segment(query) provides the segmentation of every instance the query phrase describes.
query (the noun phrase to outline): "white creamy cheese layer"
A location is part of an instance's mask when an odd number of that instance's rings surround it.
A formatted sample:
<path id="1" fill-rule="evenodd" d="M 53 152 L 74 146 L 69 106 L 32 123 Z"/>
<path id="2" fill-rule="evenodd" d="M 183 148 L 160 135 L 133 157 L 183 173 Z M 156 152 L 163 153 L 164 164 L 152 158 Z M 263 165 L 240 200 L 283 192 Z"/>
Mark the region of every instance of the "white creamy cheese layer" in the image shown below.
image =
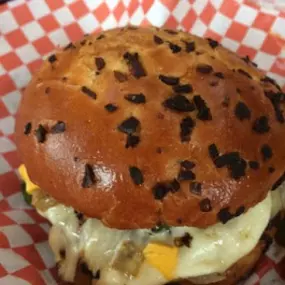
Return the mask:
<path id="1" fill-rule="evenodd" d="M 139 285 L 160 285 L 179 278 L 195 278 L 201 276 L 212 276 L 209 282 L 218 281 L 226 270 L 255 247 L 269 222 L 270 218 L 283 208 L 281 194 L 284 195 L 284 186 L 280 186 L 280 189 L 270 192 L 266 198 L 246 213 L 231 220 L 225 225 L 219 223 L 204 229 L 189 227 L 172 227 L 170 231 L 165 231 L 161 233 L 152 233 L 149 229 L 131 230 L 123 230 L 111 229 L 103 225 L 99 220 L 89 218 L 80 227 L 79 222 L 72 208 L 59 204 L 42 213 L 53 225 L 49 240 L 57 261 L 60 261 L 60 251 L 65 249 L 65 259 L 61 262 L 60 271 L 63 278 L 68 281 L 73 280 L 77 263 L 81 257 L 94 273 L 100 268 L 101 277 L 97 284 L 114 284 Z M 135 257 L 142 262 L 136 276 L 128 276 L 112 265 L 116 264 L 116 260 L 121 253 L 123 245 L 129 241 L 133 242 L 143 255 Z M 183 236 L 188 232 L 192 238 L 190 247 L 184 246 L 178 248 L 169 244 L 174 238 Z"/>

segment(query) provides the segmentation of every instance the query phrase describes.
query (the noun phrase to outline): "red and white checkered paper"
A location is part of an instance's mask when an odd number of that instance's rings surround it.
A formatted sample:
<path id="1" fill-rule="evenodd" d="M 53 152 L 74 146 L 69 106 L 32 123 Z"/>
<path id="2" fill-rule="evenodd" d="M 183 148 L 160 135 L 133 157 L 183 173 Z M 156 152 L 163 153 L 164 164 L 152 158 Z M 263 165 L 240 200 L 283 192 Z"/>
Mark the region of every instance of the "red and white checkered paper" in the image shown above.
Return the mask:
<path id="1" fill-rule="evenodd" d="M 283 86 L 285 85 L 285 10 L 280 9 L 285 6 L 284 0 L 277 0 L 279 9 L 272 9 L 273 0 L 264 2 L 271 2 L 266 6 L 257 6 L 254 1 L 214 0 L 70 0 L 16 0 L 0 6 L 0 285 L 27 285 L 58 284 L 53 257 L 47 242 L 47 234 L 49 226 L 34 210 L 25 204 L 19 191 L 19 182 L 16 171 L 20 163 L 17 154 L 13 136 L 15 121 L 15 116 L 23 90 L 41 63 L 44 56 L 50 53 L 58 46 L 62 46 L 79 39 L 85 34 L 128 24 L 139 25 L 151 25 L 182 29 L 199 36 L 212 37 L 242 56 L 248 55 L 263 69 Z M 285 284 L 285 250 L 274 245 L 260 263 L 255 272 L 244 284 L 248 285 L 258 285 Z"/>

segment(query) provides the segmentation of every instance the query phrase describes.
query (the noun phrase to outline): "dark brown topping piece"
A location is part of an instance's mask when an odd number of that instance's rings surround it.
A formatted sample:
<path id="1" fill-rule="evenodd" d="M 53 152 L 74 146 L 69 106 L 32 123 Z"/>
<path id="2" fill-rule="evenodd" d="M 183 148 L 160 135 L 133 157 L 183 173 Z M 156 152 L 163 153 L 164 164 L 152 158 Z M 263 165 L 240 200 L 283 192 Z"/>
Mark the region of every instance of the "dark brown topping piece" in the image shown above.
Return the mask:
<path id="1" fill-rule="evenodd" d="M 221 209 L 217 215 L 218 219 L 221 223 L 225 224 L 230 220 L 233 218 L 238 217 L 244 213 L 245 212 L 245 208 L 244 206 L 240 206 L 236 211 L 234 214 L 230 213 L 229 209 L 228 207 Z"/>
<path id="2" fill-rule="evenodd" d="M 257 67 L 257 64 L 252 61 L 251 60 L 247 54 L 245 57 L 241 58 L 242 60 L 248 64 L 252 64 L 253 66 Z"/>
<path id="3" fill-rule="evenodd" d="M 181 169 L 178 176 L 178 180 L 181 181 L 190 180 L 194 180 L 196 179 L 196 175 L 190 170 L 185 170 Z"/>
<path id="4" fill-rule="evenodd" d="M 183 118 L 180 124 L 180 137 L 182 142 L 185 142 L 190 141 L 190 136 L 192 132 L 194 127 L 195 127 L 195 123 L 193 119 L 191 117 L 187 116 L 188 117 Z"/>
<path id="5" fill-rule="evenodd" d="M 215 164 L 217 168 L 225 167 L 226 166 L 230 172 L 232 178 L 236 179 L 237 180 L 244 176 L 245 176 L 245 172 L 247 164 L 245 160 L 241 158 L 238 152 L 230 152 L 216 158 L 214 161 L 214 165 Z"/>
<path id="6" fill-rule="evenodd" d="M 188 84 L 182 84 L 184 85 L 179 85 L 173 86 L 173 91 L 176 93 L 191 93 L 193 92 L 193 88 L 192 85 Z"/>
<path id="7" fill-rule="evenodd" d="M 190 191 L 192 194 L 200 196 L 202 191 L 202 184 L 199 182 L 194 181 L 192 182 L 191 182 L 189 187 Z"/>
<path id="8" fill-rule="evenodd" d="M 47 130 L 46 130 L 40 123 L 38 127 L 35 131 L 35 135 L 37 139 L 37 140 L 39 143 L 43 143 L 46 139 Z"/>
<path id="9" fill-rule="evenodd" d="M 235 217 L 237 217 L 241 215 L 245 212 L 245 206 L 241 206 L 236 210 Z"/>
<path id="10" fill-rule="evenodd" d="M 64 132 L 66 130 L 66 126 L 64 122 L 62 121 L 58 121 L 53 127 L 52 125 L 51 132 L 51 133 L 55 134 Z"/>
<path id="11" fill-rule="evenodd" d="M 213 161 L 217 158 L 219 157 L 219 152 L 217 146 L 215 144 L 211 144 L 210 146 L 209 144 L 208 151 L 209 151 L 209 155 Z"/>
<path id="12" fill-rule="evenodd" d="M 248 55 L 244 56 L 246 57 L 241 57 L 242 60 L 247 63 L 247 64 L 251 62 L 251 61 Z"/>
<path id="13" fill-rule="evenodd" d="M 114 71 L 114 77 L 118 80 L 116 81 L 123 82 L 128 80 L 128 78 L 126 74 L 119 71 Z"/>
<path id="14" fill-rule="evenodd" d="M 181 51 L 183 49 L 181 47 L 177 45 L 170 42 L 169 43 L 169 48 L 171 49 L 172 53 L 177 53 Z"/>
<path id="15" fill-rule="evenodd" d="M 127 148 L 131 148 L 129 147 L 133 148 L 137 146 L 139 144 L 140 140 L 139 136 L 134 136 L 136 135 L 129 134 L 127 137 L 126 145 L 124 146 Z"/>
<path id="16" fill-rule="evenodd" d="M 267 144 L 264 144 L 261 148 L 261 154 L 264 162 L 265 161 L 266 161 L 270 159 L 273 155 L 271 147 Z"/>
<path id="17" fill-rule="evenodd" d="M 208 84 L 213 87 L 214 87 L 218 86 L 219 82 L 217 81 L 212 81 Z"/>
<path id="18" fill-rule="evenodd" d="M 280 178 L 274 183 L 271 190 L 273 191 L 277 189 L 285 180 L 285 171 Z"/>
<path id="19" fill-rule="evenodd" d="M 223 73 L 221 72 L 215 72 L 213 75 L 221 79 L 224 79 L 225 78 Z"/>
<path id="20" fill-rule="evenodd" d="M 157 147 L 156 149 L 156 153 L 161 154 L 163 151 L 164 150 L 160 147 Z"/>
<path id="21" fill-rule="evenodd" d="M 275 80 L 267 76 L 266 76 L 260 80 L 265 83 L 269 83 L 273 85 L 280 91 L 282 90 L 280 86 L 279 86 Z"/>
<path id="22" fill-rule="evenodd" d="M 179 182 L 175 179 L 173 181 L 167 182 L 160 182 L 155 185 L 152 189 L 154 197 L 157 200 L 163 200 L 163 199 L 169 192 L 173 193 L 177 192 L 180 188 L 180 186 Z"/>
<path id="23" fill-rule="evenodd" d="M 163 105 L 167 108 L 174 111 L 181 112 L 190 112 L 194 110 L 195 110 L 195 108 L 194 104 L 185 97 L 186 96 L 180 95 L 179 94 L 170 97 L 163 102 Z"/>
<path id="24" fill-rule="evenodd" d="M 164 83 L 168 85 L 175 85 L 179 84 L 179 79 L 178 77 L 168 76 L 163 75 L 159 75 L 159 79 Z"/>
<path id="25" fill-rule="evenodd" d="M 211 202 L 209 198 L 204 198 L 206 199 L 201 200 L 199 204 L 200 206 L 200 210 L 203 212 L 209 212 L 213 209 L 212 208 Z"/>
<path id="26" fill-rule="evenodd" d="M 254 170 L 255 170 L 259 169 L 260 165 L 259 166 L 259 162 L 255 161 L 249 161 L 249 167 Z"/>
<path id="27" fill-rule="evenodd" d="M 144 180 L 143 175 L 140 169 L 134 166 L 130 166 L 129 168 L 129 172 L 132 179 L 135 185 L 139 185 L 143 184 Z"/>
<path id="28" fill-rule="evenodd" d="M 242 69 L 238 69 L 237 71 L 241 74 L 251 79 L 252 79 L 252 76 L 248 73 Z"/>
<path id="29" fill-rule="evenodd" d="M 91 165 L 87 163 L 88 164 L 85 164 L 84 176 L 82 181 L 82 185 L 80 185 L 84 188 L 89 188 L 96 183 L 96 178 L 93 169 Z"/>
<path id="30" fill-rule="evenodd" d="M 146 72 L 144 68 L 139 59 L 139 57 L 138 53 L 132 53 L 126 52 L 123 56 L 127 63 L 130 71 L 133 76 L 138 79 L 139 78 L 146 76 Z"/>
<path id="31" fill-rule="evenodd" d="M 82 213 L 78 211 L 74 210 L 74 212 L 76 216 L 79 221 L 83 221 L 84 216 L 83 213 Z"/>
<path id="32" fill-rule="evenodd" d="M 31 133 L 32 125 L 31 121 L 30 123 L 29 121 L 24 127 L 24 134 L 27 135 Z"/>
<path id="33" fill-rule="evenodd" d="M 268 172 L 271 173 L 275 172 L 275 168 L 271 166 L 268 168 Z"/>
<path id="34" fill-rule="evenodd" d="M 159 183 L 155 185 L 152 190 L 153 192 L 154 198 L 157 200 L 163 200 L 163 198 L 167 195 L 170 190 L 168 185 L 163 183 Z"/>
<path id="35" fill-rule="evenodd" d="M 193 240 L 193 238 L 187 231 L 182 237 L 176 238 L 174 240 L 174 244 L 176 247 L 180 247 L 185 246 L 189 248 L 190 248 L 192 240 Z"/>
<path id="36" fill-rule="evenodd" d="M 81 91 L 90 97 L 94 99 L 98 98 L 97 97 L 96 93 L 87 87 L 86 86 L 82 86 L 81 89 Z"/>
<path id="37" fill-rule="evenodd" d="M 219 44 L 217 41 L 210 38 L 207 38 L 209 44 L 211 48 L 215 49 Z"/>
<path id="38" fill-rule="evenodd" d="M 249 109 L 246 104 L 242 102 L 238 102 L 235 108 L 235 115 L 238 119 L 242 121 L 246 119 L 250 119 L 251 115 L 251 113 Z"/>
<path id="39" fill-rule="evenodd" d="M 218 220 L 223 224 L 225 224 L 234 217 L 233 216 L 229 211 L 229 208 L 227 207 L 222 209 L 218 212 L 217 216 L 218 218 Z"/>
<path id="40" fill-rule="evenodd" d="M 232 164 L 234 162 L 240 158 L 238 157 L 240 157 L 238 152 L 231 152 L 224 154 L 216 158 L 215 161 L 214 161 L 217 168 L 221 168 L 228 165 Z"/>
<path id="41" fill-rule="evenodd" d="M 180 163 L 181 167 L 186 169 L 189 170 L 195 167 L 195 163 L 191 161 L 187 160 L 185 160 Z"/>
<path id="42" fill-rule="evenodd" d="M 229 168 L 232 178 L 233 178 L 237 180 L 244 176 L 245 176 L 245 172 L 247 165 L 246 161 L 242 158 L 240 158 L 238 159 L 230 165 L 228 165 L 228 170 Z"/>
<path id="43" fill-rule="evenodd" d="M 75 49 L 76 48 L 74 44 L 71 42 L 63 49 L 66 50 L 71 49 Z"/>
<path id="44" fill-rule="evenodd" d="M 186 48 L 186 52 L 190 53 L 191 52 L 195 51 L 196 48 L 195 43 L 194 41 L 190 42 L 185 42 Z"/>
<path id="45" fill-rule="evenodd" d="M 159 45 L 163 43 L 164 41 L 163 42 L 162 38 L 158 37 L 159 36 L 154 35 L 153 39 L 155 43 Z"/>
<path id="46" fill-rule="evenodd" d="M 198 64 L 196 68 L 196 71 L 203 74 L 208 74 L 212 72 L 213 70 L 212 66 L 211 66 L 207 64 Z"/>
<path id="47" fill-rule="evenodd" d="M 128 94 L 124 96 L 126 97 L 124 97 L 126 100 L 136 104 L 141 104 L 146 102 L 146 99 L 144 94 L 140 93 L 136 94 Z"/>
<path id="48" fill-rule="evenodd" d="M 110 103 L 104 106 L 104 107 L 107 111 L 111 113 L 116 111 L 118 108 L 115 104 Z"/>
<path id="49" fill-rule="evenodd" d="M 194 104 L 195 104 L 198 111 L 197 116 L 197 118 L 203 121 L 208 120 L 212 120 L 212 116 L 210 110 L 207 106 L 205 101 L 204 101 L 200 95 L 197 95 L 193 97 Z"/>
<path id="50" fill-rule="evenodd" d="M 166 29 L 164 29 L 165 32 L 172 35 L 178 34 L 178 32 L 174 30 Z"/>
<path id="51" fill-rule="evenodd" d="M 270 130 L 270 127 L 268 123 L 268 118 L 266 116 L 262 116 L 258 118 L 254 121 L 252 129 L 257 133 L 261 134 L 266 133 Z"/>
<path id="52" fill-rule="evenodd" d="M 45 90 L 45 94 L 49 94 L 51 89 L 50 87 L 46 87 Z"/>
<path id="53" fill-rule="evenodd" d="M 106 35 L 102 34 L 100 35 L 96 38 L 96 40 L 100 40 L 106 37 L 104 36 Z"/>
<path id="54" fill-rule="evenodd" d="M 282 109 L 280 108 L 280 104 L 285 102 L 285 94 L 280 92 L 275 93 L 271 91 L 265 91 L 265 95 L 271 102 L 273 106 L 275 112 L 275 116 L 277 120 L 281 123 L 284 123 L 285 121 L 285 120 Z"/>
<path id="55" fill-rule="evenodd" d="M 51 63 L 55 63 L 53 62 L 57 61 L 57 58 L 55 54 L 53 54 L 48 57 L 48 61 Z"/>
<path id="56" fill-rule="evenodd" d="M 96 57 L 95 59 L 95 63 L 98 71 L 102 70 L 105 66 L 105 62 L 103 58 L 101 57 Z"/>
<path id="57" fill-rule="evenodd" d="M 252 61 L 251 60 L 251 64 L 256 67 L 258 67 L 258 64 Z"/>
<path id="58" fill-rule="evenodd" d="M 138 129 L 140 125 L 140 124 L 139 120 L 132 116 L 122 122 L 118 127 L 118 130 L 122 132 L 130 135 L 131 134 L 135 133 Z"/>

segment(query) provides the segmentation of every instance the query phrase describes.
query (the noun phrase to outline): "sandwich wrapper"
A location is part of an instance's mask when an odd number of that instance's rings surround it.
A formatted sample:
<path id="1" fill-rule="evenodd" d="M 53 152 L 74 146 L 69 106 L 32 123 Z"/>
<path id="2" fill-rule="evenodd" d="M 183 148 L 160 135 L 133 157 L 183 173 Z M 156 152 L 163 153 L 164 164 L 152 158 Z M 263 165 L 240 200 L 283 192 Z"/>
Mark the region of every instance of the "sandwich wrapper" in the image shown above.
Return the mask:
<path id="1" fill-rule="evenodd" d="M 242 56 L 247 55 L 279 83 L 283 88 L 285 84 L 285 0 L 260 1 L 208 0 L 95 0 L 16 0 L 0 5 L 0 285 L 25 285 L 60 284 L 54 260 L 47 241 L 49 224 L 30 207 L 25 202 L 20 191 L 20 185 L 16 170 L 20 163 L 14 141 L 15 116 L 23 90 L 36 70 L 40 67 L 43 58 L 58 47 L 79 39 L 85 34 L 129 24 L 162 26 L 181 29 L 200 36 L 214 38 L 230 49 Z M 278 285 L 285 284 L 285 249 L 273 244 L 243 285 Z"/>

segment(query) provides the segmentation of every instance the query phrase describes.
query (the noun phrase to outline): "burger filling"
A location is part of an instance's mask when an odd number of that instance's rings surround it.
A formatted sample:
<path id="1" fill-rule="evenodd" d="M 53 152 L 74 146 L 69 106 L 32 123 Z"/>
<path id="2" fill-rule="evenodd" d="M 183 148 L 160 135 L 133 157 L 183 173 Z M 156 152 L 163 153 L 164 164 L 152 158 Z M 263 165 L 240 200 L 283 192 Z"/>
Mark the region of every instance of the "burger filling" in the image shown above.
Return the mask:
<path id="1" fill-rule="evenodd" d="M 180 279 L 189 279 L 192 283 L 205 284 L 219 281 L 224 279 L 226 270 L 256 247 L 271 218 L 284 208 L 285 194 L 285 184 L 270 192 L 265 199 L 240 216 L 235 218 L 224 224 L 218 223 L 205 229 L 190 227 L 170 227 L 166 225 L 161 225 L 151 229 L 127 230 L 119 230 L 106 227 L 99 219 L 87 218 L 70 207 L 60 204 L 30 181 L 24 165 L 19 170 L 22 178 L 26 184 L 26 191 L 32 195 L 32 203 L 40 214 L 48 219 L 52 225 L 49 236 L 50 245 L 58 263 L 61 277 L 67 281 L 74 281 L 77 266 L 80 262 L 97 283 L 95 284 L 157 285 L 164 284 L 170 281 Z"/>

